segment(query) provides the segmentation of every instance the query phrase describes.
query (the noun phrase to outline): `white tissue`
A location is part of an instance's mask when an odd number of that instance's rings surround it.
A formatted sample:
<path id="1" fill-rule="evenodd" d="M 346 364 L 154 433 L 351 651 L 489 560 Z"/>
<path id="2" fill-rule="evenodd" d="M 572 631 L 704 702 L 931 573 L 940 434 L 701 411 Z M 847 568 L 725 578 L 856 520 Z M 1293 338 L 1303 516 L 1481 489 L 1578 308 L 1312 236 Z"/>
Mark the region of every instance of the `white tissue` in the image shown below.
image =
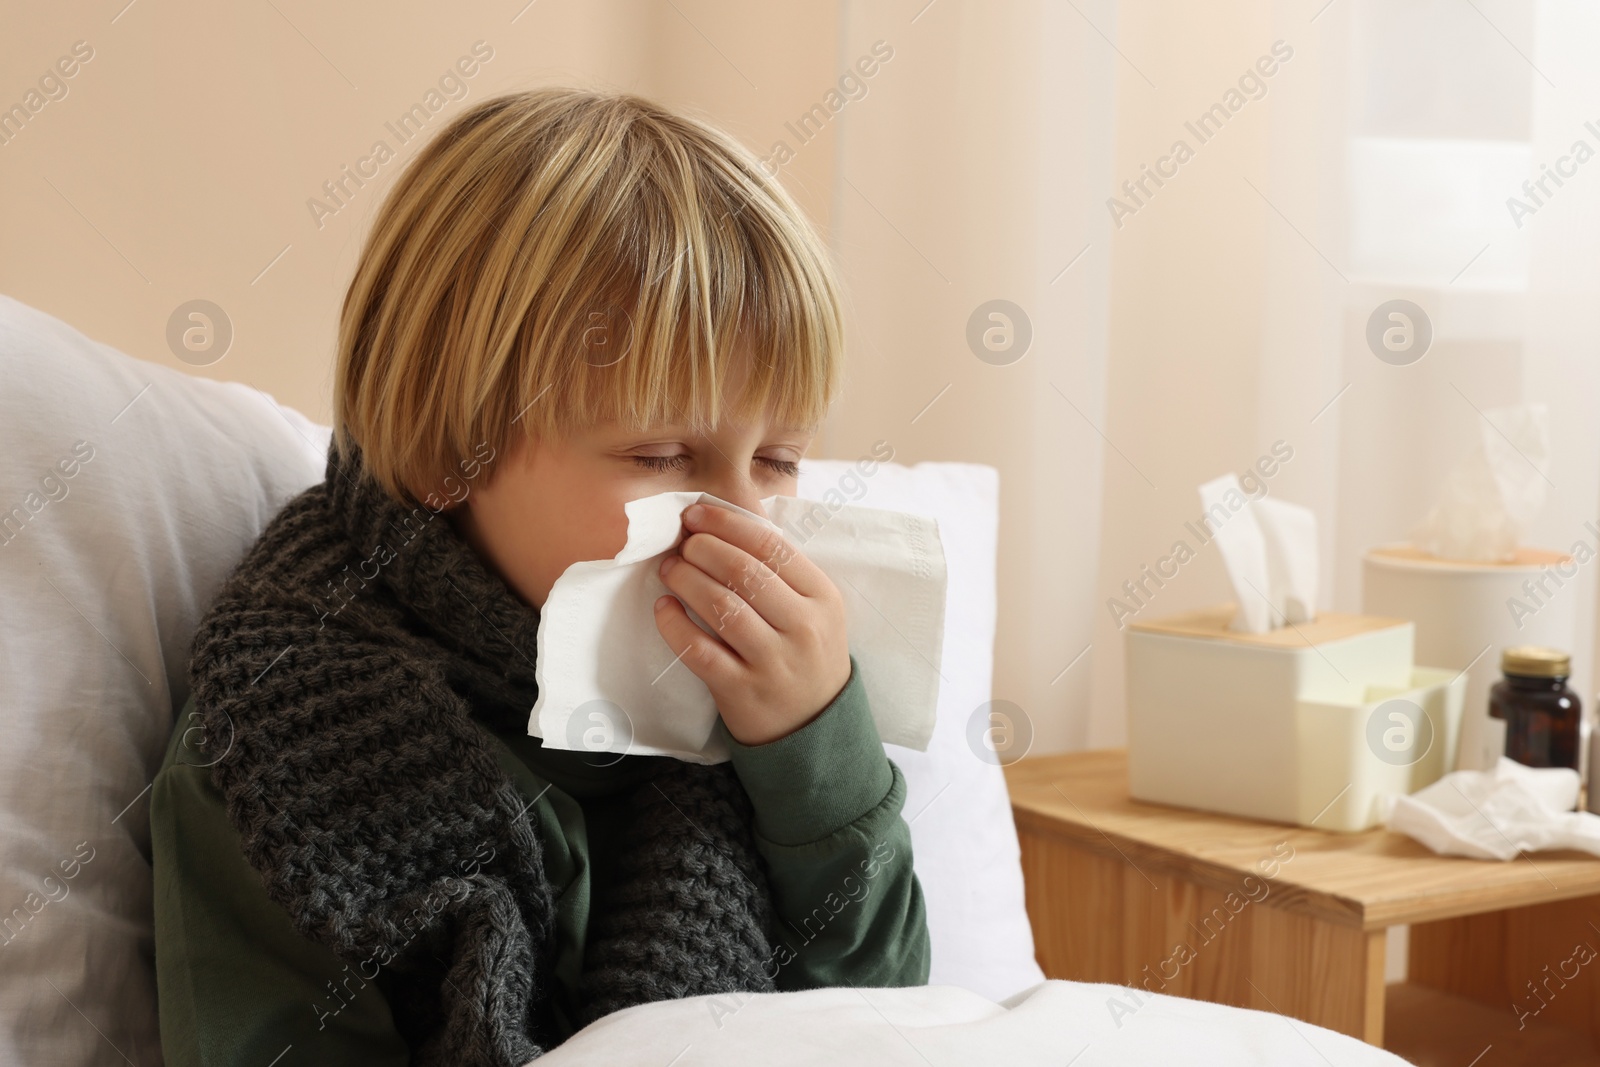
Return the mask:
<path id="1" fill-rule="evenodd" d="M 1492 771 L 1461 770 L 1453 772 L 1411 795 L 1393 797 L 1393 808 L 1386 819 L 1390 829 L 1407 834 L 1439 854 L 1509 861 L 1523 851 L 1570 848 L 1600 855 L 1600 816 L 1574 810 L 1579 790 L 1579 773 L 1567 768 L 1530 768 L 1502 756 Z"/>
<path id="2" fill-rule="evenodd" d="M 1268 591 L 1276 610 L 1286 622 L 1298 624 L 1314 620 L 1318 580 L 1317 532 L 1315 514 L 1308 508 L 1263 496 L 1251 503 L 1264 537 L 1269 585 Z"/>
<path id="3" fill-rule="evenodd" d="M 1535 403 L 1484 410 L 1477 447 L 1447 477 L 1437 502 L 1410 535 L 1414 547 L 1440 558 L 1479 561 L 1509 561 L 1544 503 L 1548 483 L 1542 470 L 1550 455 L 1547 405 Z"/>
<path id="4" fill-rule="evenodd" d="M 711 690 L 679 660 L 657 629 L 652 603 L 668 590 L 657 573 L 661 558 L 684 539 L 681 512 L 691 503 L 711 504 L 748 515 L 782 534 L 833 581 L 845 600 L 849 648 L 856 661 L 881 740 L 925 751 L 934 727 L 944 623 L 946 564 L 935 519 L 912 514 L 778 496 L 762 499 L 767 519 L 705 492 L 668 492 L 627 502 L 627 543 L 614 559 L 574 563 L 556 580 L 539 614 L 536 672 L 539 694 L 530 717 L 529 735 L 542 737 L 546 747 L 560 750 L 665 755 L 700 764 L 725 762 L 729 757 Z M 710 634 L 716 629 L 689 609 L 690 618 Z"/>
<path id="5" fill-rule="evenodd" d="M 1238 608 L 1229 628 L 1237 632 L 1264 633 L 1280 626 L 1315 620 L 1318 577 L 1318 551 L 1315 514 L 1308 508 L 1264 497 L 1253 500 L 1246 496 L 1237 477 L 1230 473 L 1199 486 L 1203 509 L 1232 584 Z"/>

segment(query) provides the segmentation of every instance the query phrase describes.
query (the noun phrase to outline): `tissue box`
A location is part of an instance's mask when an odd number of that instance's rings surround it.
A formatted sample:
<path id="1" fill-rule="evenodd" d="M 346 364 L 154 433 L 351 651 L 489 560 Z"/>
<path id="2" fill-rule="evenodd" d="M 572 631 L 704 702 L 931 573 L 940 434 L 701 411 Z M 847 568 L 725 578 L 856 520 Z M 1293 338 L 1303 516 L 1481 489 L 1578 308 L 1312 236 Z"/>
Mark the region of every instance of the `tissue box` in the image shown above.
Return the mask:
<path id="1" fill-rule="evenodd" d="M 1411 793 L 1455 767 L 1465 682 L 1462 673 L 1413 663 L 1414 624 L 1406 619 L 1322 611 L 1315 621 L 1256 634 L 1228 630 L 1236 605 L 1230 604 L 1128 625 L 1126 643 L 1130 791 L 1136 799 L 1331 830 L 1361 831 L 1381 822 L 1380 795 Z M 1397 698 L 1421 711 L 1396 715 Z"/>

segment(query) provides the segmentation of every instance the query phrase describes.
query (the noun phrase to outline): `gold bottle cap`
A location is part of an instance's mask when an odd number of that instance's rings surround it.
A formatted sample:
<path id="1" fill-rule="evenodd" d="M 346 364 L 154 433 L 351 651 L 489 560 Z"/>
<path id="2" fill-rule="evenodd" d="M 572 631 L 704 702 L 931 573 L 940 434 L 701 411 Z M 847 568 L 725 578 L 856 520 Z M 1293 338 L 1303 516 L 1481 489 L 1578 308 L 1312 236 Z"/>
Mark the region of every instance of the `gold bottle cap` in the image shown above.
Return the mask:
<path id="1" fill-rule="evenodd" d="M 1570 655 L 1556 649 L 1537 646 L 1513 646 L 1502 650 L 1502 673 L 1529 677 L 1562 677 L 1570 675 Z"/>

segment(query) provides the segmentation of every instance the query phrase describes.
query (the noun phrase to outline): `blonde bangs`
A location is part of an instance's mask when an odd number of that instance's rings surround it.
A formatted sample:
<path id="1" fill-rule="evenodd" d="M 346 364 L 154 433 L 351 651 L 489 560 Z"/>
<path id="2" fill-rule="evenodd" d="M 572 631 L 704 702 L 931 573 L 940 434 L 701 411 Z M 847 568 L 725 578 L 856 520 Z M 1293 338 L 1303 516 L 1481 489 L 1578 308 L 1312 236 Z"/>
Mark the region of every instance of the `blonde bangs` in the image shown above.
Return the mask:
<path id="1" fill-rule="evenodd" d="M 843 337 L 838 287 L 826 249 L 792 199 L 744 148 L 718 129 L 629 94 L 543 89 L 484 100 L 440 132 L 402 175 L 379 214 L 344 303 L 335 391 L 336 444 L 358 443 L 368 470 L 398 499 L 424 500 L 485 444 L 501 450 L 515 433 L 551 438 L 611 418 L 634 430 L 673 424 L 703 434 L 727 419 L 816 428 L 841 383 Z"/>

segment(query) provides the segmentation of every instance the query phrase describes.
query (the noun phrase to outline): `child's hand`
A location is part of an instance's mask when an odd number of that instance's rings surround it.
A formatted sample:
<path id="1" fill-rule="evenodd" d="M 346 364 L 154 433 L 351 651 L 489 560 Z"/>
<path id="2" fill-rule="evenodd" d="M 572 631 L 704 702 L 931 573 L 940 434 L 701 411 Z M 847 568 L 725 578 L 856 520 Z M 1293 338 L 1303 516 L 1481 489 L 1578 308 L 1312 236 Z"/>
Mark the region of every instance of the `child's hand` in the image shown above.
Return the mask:
<path id="1" fill-rule="evenodd" d="M 744 745 L 764 744 L 790 734 L 817 716 L 841 691 L 851 675 L 843 598 L 827 576 L 780 535 L 738 513 L 716 506 L 690 505 L 683 514 L 688 536 L 662 561 L 661 579 L 678 598 L 663 595 L 655 605 L 657 628 L 689 669 L 707 684 L 730 734 Z M 686 614 L 685 603 L 715 631 L 709 635 Z"/>

